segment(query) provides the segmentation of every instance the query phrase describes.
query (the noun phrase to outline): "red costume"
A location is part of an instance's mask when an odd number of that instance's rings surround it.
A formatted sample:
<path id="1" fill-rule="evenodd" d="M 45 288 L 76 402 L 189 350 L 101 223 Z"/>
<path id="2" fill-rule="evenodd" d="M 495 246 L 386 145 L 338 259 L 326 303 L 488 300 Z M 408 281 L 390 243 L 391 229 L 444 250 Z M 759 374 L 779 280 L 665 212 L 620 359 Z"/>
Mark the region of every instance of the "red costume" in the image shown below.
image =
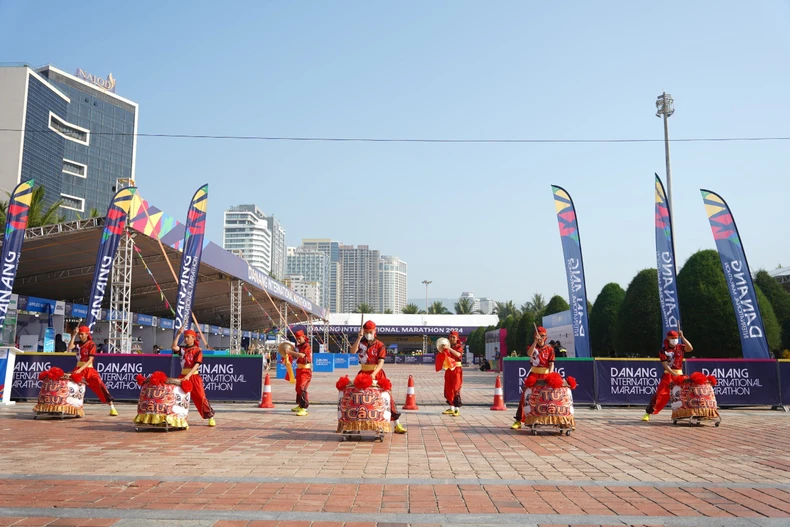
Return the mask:
<path id="1" fill-rule="evenodd" d="M 668 338 L 664 340 L 663 346 L 659 353 L 659 357 L 662 363 L 667 363 L 672 373 L 664 373 L 655 393 L 646 409 L 646 414 L 658 414 L 666 405 L 670 399 L 672 379 L 673 375 L 681 375 L 684 356 L 686 349 L 685 344 L 679 342 L 673 348 L 669 342 L 669 338 L 678 338 L 677 332 L 671 331 L 668 334 Z"/>
<path id="2" fill-rule="evenodd" d="M 306 341 L 302 344 L 296 346 L 296 351 L 305 355 L 304 357 L 297 358 L 296 362 L 297 368 L 295 375 L 296 379 L 295 387 L 296 393 L 296 403 L 300 408 L 307 409 L 309 405 L 308 394 L 308 388 L 312 378 L 312 353 L 310 344 Z M 300 330 L 295 333 L 296 337 L 304 336 L 303 332 Z"/>
<path id="3" fill-rule="evenodd" d="M 113 399 L 95 368 L 92 365 L 82 370 L 81 374 L 88 386 L 98 397 L 102 403 L 111 403 Z M 83 342 L 81 341 L 76 342 L 76 354 L 78 361 L 76 369 L 82 368 L 92 357 L 95 365 L 96 346 L 91 337 L 88 328 L 84 326 L 79 328 L 79 332 L 88 334 L 87 340 Z"/>
<path id="4" fill-rule="evenodd" d="M 201 417 L 205 419 L 211 418 L 215 415 L 214 411 L 206 397 L 202 379 L 198 370 L 189 379 L 192 385 L 191 395 L 191 399 L 194 403 Z M 191 371 L 194 366 L 202 364 L 203 357 L 202 352 L 196 341 L 192 346 L 183 346 L 179 347 L 179 351 L 174 351 L 174 354 L 181 356 L 181 361 L 182 369 L 180 377 L 183 378 Z M 188 330 L 183 333 L 186 335 L 190 334 L 196 338 L 195 331 Z"/>
<path id="5" fill-rule="evenodd" d="M 544 379 L 548 373 L 550 373 L 551 366 L 555 361 L 555 352 L 552 346 L 546 344 L 541 347 L 536 345 L 530 358 L 531 368 L 528 377 L 532 377 L 536 380 Z M 522 390 L 522 394 L 515 418 L 519 423 L 522 419 L 523 413 L 523 409 L 525 402 L 526 390 Z M 538 334 L 545 336 L 547 331 L 542 327 L 538 327 Z"/>
<path id="6" fill-rule="evenodd" d="M 371 374 L 380 360 L 384 360 L 387 352 L 384 343 L 374 338 L 372 342 L 363 338 L 360 342 L 359 347 L 357 351 L 361 368 L 359 373 Z M 391 413 L 391 421 L 395 421 L 399 419 L 400 415 L 397 411 L 394 401 L 394 398 L 390 397 Z M 380 369 L 374 378 L 377 382 L 387 378 L 383 370 L 384 369 Z M 366 330 L 375 330 L 375 324 L 371 321 L 367 321 L 363 327 Z"/>
<path id="7" fill-rule="evenodd" d="M 463 383 L 463 376 L 461 363 L 463 359 L 454 357 L 451 353 L 446 352 L 443 367 L 445 371 L 444 395 L 448 405 L 460 408 L 462 405 L 461 394 L 461 390 Z M 463 357 L 464 345 L 458 340 L 455 345 L 450 347 L 453 350 L 460 353 Z M 457 332 L 452 332 L 451 335 L 459 336 Z"/>

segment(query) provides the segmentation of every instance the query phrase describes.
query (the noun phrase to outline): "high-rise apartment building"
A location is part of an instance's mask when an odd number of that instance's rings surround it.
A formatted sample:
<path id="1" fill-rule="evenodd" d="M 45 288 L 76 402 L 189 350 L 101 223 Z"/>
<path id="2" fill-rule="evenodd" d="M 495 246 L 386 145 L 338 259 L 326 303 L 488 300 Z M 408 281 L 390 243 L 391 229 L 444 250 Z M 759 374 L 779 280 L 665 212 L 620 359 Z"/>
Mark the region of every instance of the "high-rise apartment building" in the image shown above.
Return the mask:
<path id="1" fill-rule="evenodd" d="M 310 283 L 317 283 L 319 287 L 321 301 L 318 303 L 323 307 L 327 307 L 329 300 L 330 274 L 329 257 L 323 252 L 318 250 L 301 247 L 296 248 L 292 247 L 288 247 L 287 252 L 286 277 L 297 276 L 302 276 L 304 281 Z"/>
<path id="2" fill-rule="evenodd" d="M 340 263 L 343 276 L 340 297 L 340 312 L 352 312 L 361 304 L 367 304 L 376 312 L 381 312 L 380 270 L 379 272 L 380 252 L 377 250 L 371 250 L 368 245 L 351 246 L 339 245 L 339 251 Z"/>
<path id="3" fill-rule="evenodd" d="M 271 272 L 276 280 L 282 280 L 286 272 L 286 259 L 287 253 L 286 238 L 286 234 L 285 230 L 277 219 L 272 215 L 266 217 L 267 226 L 271 234 Z"/>
<path id="4" fill-rule="evenodd" d="M 322 252 L 329 257 L 329 280 L 328 301 L 326 306 L 332 312 L 341 312 L 341 293 L 343 278 L 343 274 L 340 259 L 340 252 L 339 248 L 342 243 L 325 238 L 323 239 L 302 239 L 302 248 L 317 250 Z"/>
<path id="5" fill-rule="evenodd" d="M 136 137 L 138 118 L 138 104 L 115 94 L 115 80 L 111 75 L 106 79 L 98 78 L 79 69 L 74 76 L 49 65 L 35 70 L 26 66 L 0 66 L 0 127 L 9 131 L 0 134 L 0 187 L 10 190 L 20 181 L 32 179 L 45 189 L 44 204 L 48 206 L 60 200 L 65 219 L 75 219 L 78 215 L 87 216 L 93 207 L 103 216 L 116 190 L 118 180 L 133 180 L 135 173 Z"/>
<path id="6" fill-rule="evenodd" d="M 393 313 L 401 313 L 402 308 L 407 305 L 408 264 L 395 256 L 385 256 L 380 257 L 379 271 L 380 269 L 380 291 L 381 311 L 386 313 L 387 309 Z"/>
<path id="7" fill-rule="evenodd" d="M 298 294 L 318 305 L 322 305 L 321 290 L 321 284 L 315 281 L 308 281 L 304 276 L 298 275 L 287 275 L 284 280 L 284 284 Z"/>
<path id="8" fill-rule="evenodd" d="M 480 310 L 482 314 L 493 314 L 494 310 L 496 306 L 496 300 L 486 297 L 482 297 L 480 300 Z"/>
<path id="9" fill-rule="evenodd" d="M 475 313 L 481 309 L 481 300 L 475 297 L 474 293 L 468 292 L 462 292 L 462 293 L 459 299 L 467 299 L 472 303 L 471 312 Z"/>
<path id="10" fill-rule="evenodd" d="M 271 262 L 272 250 L 272 234 L 268 226 L 267 218 L 257 206 L 251 204 L 234 206 L 225 211 L 224 218 L 223 247 L 227 250 L 239 255 L 247 261 L 250 265 L 267 274 L 271 272 L 272 266 Z"/>

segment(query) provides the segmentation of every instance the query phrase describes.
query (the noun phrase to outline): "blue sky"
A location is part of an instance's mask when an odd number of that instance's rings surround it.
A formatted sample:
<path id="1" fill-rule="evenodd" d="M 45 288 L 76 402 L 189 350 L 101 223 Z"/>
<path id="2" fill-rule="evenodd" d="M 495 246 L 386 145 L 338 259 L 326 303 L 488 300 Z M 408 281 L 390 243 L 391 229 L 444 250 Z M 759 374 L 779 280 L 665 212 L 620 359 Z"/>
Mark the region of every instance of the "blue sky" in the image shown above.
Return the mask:
<path id="1" fill-rule="evenodd" d="M 675 97 L 676 114 L 669 120 L 671 138 L 789 136 L 790 3 L 786 1 L 736 2 L 664 2 L 660 5 L 637 2 L 238 2 L 31 2 L 0 0 L 0 62 L 50 63 L 69 72 L 80 68 L 100 76 L 115 75 L 118 94 L 140 103 L 140 132 L 293 137 L 516 139 L 662 139 L 661 120 L 655 117 L 655 97 L 665 90 Z M 579 219 L 590 300 L 611 280 L 626 287 L 638 270 L 654 266 L 653 173 L 664 174 L 664 151 L 661 142 L 618 144 L 452 144 L 247 141 L 139 138 L 136 179 L 143 197 L 180 219 L 198 185 L 209 182 L 209 237 L 221 244 L 222 211 L 230 205 L 253 202 L 285 224 L 288 245 L 298 245 L 302 237 L 328 237 L 350 244 L 365 244 L 409 263 L 409 298 L 423 296 L 422 279 L 432 279 L 430 297 L 456 297 L 463 291 L 521 303 L 535 293 L 568 295 L 550 184 L 560 184 L 573 195 Z M 789 197 L 790 141 L 671 144 L 678 261 L 714 245 L 698 188 L 720 192 L 732 208 L 753 270 L 790 264 L 790 230 L 785 203 Z"/>

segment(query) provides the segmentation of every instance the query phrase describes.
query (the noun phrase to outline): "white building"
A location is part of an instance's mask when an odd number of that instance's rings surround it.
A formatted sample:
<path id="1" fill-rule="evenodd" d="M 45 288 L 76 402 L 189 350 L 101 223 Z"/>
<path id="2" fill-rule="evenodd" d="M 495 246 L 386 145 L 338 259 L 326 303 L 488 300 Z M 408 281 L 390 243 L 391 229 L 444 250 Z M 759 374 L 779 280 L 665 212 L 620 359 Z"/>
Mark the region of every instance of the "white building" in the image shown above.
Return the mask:
<path id="1" fill-rule="evenodd" d="M 494 310 L 496 306 L 496 300 L 486 297 L 482 297 L 479 301 L 479 308 L 483 315 L 488 315 L 493 314 Z"/>
<path id="2" fill-rule="evenodd" d="M 296 248 L 292 247 L 288 247 L 287 251 L 286 272 L 286 276 L 302 276 L 306 282 L 317 283 L 319 287 L 321 300 L 318 304 L 326 308 L 329 298 L 329 257 L 322 251 L 300 247 Z"/>
<path id="3" fill-rule="evenodd" d="M 380 273 L 380 291 L 381 313 L 389 310 L 394 314 L 401 313 L 402 308 L 406 306 L 407 300 L 408 267 L 407 263 L 394 256 L 381 256 L 379 267 Z"/>
<path id="4" fill-rule="evenodd" d="M 379 314 L 382 310 L 381 306 L 380 275 L 379 270 L 380 254 L 379 250 L 371 250 L 368 245 L 351 246 L 339 245 L 340 262 L 343 277 L 340 298 L 341 312 L 354 312 L 359 304 L 367 304 L 375 312 Z"/>
<path id="5" fill-rule="evenodd" d="M 481 310 L 481 301 L 475 297 L 474 293 L 468 292 L 462 292 L 461 296 L 460 296 L 459 300 L 465 298 L 471 301 L 472 306 L 471 309 L 472 313 L 476 313 L 477 311 Z"/>
<path id="6" fill-rule="evenodd" d="M 340 300 L 342 283 L 342 270 L 340 262 L 339 249 L 341 243 L 327 238 L 319 238 L 315 239 L 302 239 L 302 248 L 317 250 L 323 252 L 329 259 L 329 284 L 327 308 L 332 312 L 341 312 L 341 306 Z"/>
<path id="7" fill-rule="evenodd" d="M 286 234 L 285 230 L 277 219 L 273 215 L 266 217 L 267 226 L 271 234 L 271 272 L 276 280 L 281 280 L 286 273 Z"/>
<path id="8" fill-rule="evenodd" d="M 321 290 L 321 285 L 315 281 L 307 281 L 304 276 L 298 275 L 287 275 L 284 280 L 284 284 L 298 294 L 310 300 L 318 305 L 322 305 Z"/>
<path id="9" fill-rule="evenodd" d="M 271 258 L 272 254 L 272 234 L 269 229 L 267 219 L 263 212 L 254 205 L 240 205 L 229 208 L 224 214 L 223 248 L 237 254 L 243 258 L 252 266 L 267 274 L 271 272 L 272 268 Z"/>

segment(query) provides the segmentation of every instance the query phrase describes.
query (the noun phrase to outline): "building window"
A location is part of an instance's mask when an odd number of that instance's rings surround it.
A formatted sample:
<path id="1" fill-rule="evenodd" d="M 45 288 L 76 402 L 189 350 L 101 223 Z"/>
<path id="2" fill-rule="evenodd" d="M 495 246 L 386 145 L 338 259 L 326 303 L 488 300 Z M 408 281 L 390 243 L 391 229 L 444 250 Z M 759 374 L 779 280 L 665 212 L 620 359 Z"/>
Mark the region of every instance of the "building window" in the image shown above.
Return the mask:
<path id="1" fill-rule="evenodd" d="M 78 177 L 87 178 L 87 165 L 66 159 L 63 159 L 63 172 Z"/>
<path id="2" fill-rule="evenodd" d="M 49 114 L 49 128 L 65 138 L 72 141 L 88 146 L 89 144 L 89 130 L 69 123 L 59 117 L 50 111 Z"/>
<path id="3" fill-rule="evenodd" d="M 80 212 L 84 212 L 84 205 L 85 199 L 65 194 L 61 194 L 61 198 L 62 202 L 61 207 L 63 208 Z"/>

